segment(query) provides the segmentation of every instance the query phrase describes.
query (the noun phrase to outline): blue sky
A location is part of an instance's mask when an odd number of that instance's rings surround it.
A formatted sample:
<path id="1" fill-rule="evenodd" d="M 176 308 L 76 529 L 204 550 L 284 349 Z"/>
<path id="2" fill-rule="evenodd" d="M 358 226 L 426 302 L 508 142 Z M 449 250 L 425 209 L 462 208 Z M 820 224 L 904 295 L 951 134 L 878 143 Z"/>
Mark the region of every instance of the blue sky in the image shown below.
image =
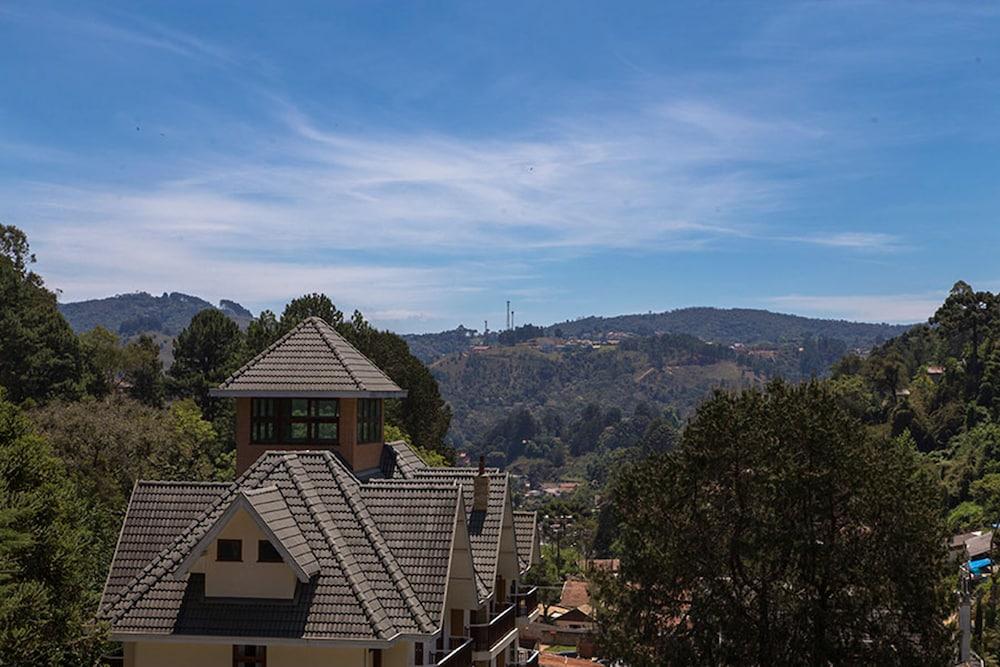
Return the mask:
<path id="1" fill-rule="evenodd" d="M 439 3 L 43 3 L 0 3 L 0 221 L 26 229 L 39 258 L 38 269 L 66 301 L 132 291 L 178 291 L 239 301 L 256 311 L 309 291 L 326 291 L 344 310 L 359 308 L 380 325 L 407 332 L 504 323 L 504 300 L 512 299 L 519 323 L 700 305 L 759 307 L 808 315 L 898 322 L 925 319 L 958 278 L 987 289 L 1000 289 L 1000 186 L 1000 11 L 981 3 L 581 3 L 577 2 Z"/>

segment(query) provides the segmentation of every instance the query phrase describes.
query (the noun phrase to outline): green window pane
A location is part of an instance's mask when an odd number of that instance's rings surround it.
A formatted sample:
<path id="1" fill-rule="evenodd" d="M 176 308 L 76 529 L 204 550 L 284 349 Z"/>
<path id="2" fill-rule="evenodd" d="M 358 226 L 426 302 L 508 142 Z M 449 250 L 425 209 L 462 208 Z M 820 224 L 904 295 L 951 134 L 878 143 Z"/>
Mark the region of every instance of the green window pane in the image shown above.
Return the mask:
<path id="1" fill-rule="evenodd" d="M 304 423 L 292 423 L 290 426 L 290 440 L 295 441 L 304 441 L 308 439 L 308 424 Z"/>
<path id="2" fill-rule="evenodd" d="M 317 436 L 319 440 L 330 441 L 337 441 L 338 435 L 337 423 L 317 423 Z"/>
<path id="3" fill-rule="evenodd" d="M 308 399 L 292 399 L 291 404 L 291 415 L 294 417 L 303 417 L 308 416 L 308 409 L 309 403 Z"/>
<path id="4" fill-rule="evenodd" d="M 317 415 L 323 417 L 334 417 L 338 415 L 338 401 L 335 399 L 325 399 L 323 400 L 317 400 L 316 405 Z"/>

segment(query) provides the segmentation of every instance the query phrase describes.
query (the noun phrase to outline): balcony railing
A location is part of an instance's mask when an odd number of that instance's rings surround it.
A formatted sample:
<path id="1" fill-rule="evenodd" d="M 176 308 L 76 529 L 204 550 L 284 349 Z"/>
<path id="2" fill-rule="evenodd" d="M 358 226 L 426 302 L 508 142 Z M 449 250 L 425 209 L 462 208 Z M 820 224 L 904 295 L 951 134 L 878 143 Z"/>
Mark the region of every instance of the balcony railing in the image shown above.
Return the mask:
<path id="1" fill-rule="evenodd" d="M 538 605 L 538 590 L 536 586 L 531 588 L 521 591 L 513 595 L 513 599 L 517 609 L 516 613 L 518 617 L 527 617 L 537 609 Z"/>
<path id="2" fill-rule="evenodd" d="M 449 642 L 452 649 L 449 651 L 438 651 L 434 653 L 435 663 L 436 667 L 472 667 L 473 639 L 462 637 L 460 638 L 452 637 Z"/>
<path id="3" fill-rule="evenodd" d="M 516 647 L 515 650 L 513 664 L 517 667 L 539 667 L 539 653 L 537 650 L 533 650 Z"/>
<path id="4" fill-rule="evenodd" d="M 470 629 L 475 651 L 490 651 L 497 643 L 515 629 L 516 605 L 510 604 L 502 612 L 497 615 L 487 624 L 470 624 Z"/>

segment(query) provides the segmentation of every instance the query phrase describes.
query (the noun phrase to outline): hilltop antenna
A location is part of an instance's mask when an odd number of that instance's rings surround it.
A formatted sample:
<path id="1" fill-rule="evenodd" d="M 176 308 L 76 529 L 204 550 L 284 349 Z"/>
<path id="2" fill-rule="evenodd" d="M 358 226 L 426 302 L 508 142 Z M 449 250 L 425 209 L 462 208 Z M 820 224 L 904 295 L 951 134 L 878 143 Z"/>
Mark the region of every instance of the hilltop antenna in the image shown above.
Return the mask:
<path id="1" fill-rule="evenodd" d="M 489 331 L 488 326 L 488 320 L 484 320 L 484 335 L 488 335 Z"/>
<path id="2" fill-rule="evenodd" d="M 510 315 L 510 327 L 513 331 L 514 327 L 514 317 L 515 311 L 511 310 Z"/>
<path id="3" fill-rule="evenodd" d="M 511 327 L 511 315 L 510 302 L 508 299 L 506 302 L 506 328 L 508 331 Z"/>

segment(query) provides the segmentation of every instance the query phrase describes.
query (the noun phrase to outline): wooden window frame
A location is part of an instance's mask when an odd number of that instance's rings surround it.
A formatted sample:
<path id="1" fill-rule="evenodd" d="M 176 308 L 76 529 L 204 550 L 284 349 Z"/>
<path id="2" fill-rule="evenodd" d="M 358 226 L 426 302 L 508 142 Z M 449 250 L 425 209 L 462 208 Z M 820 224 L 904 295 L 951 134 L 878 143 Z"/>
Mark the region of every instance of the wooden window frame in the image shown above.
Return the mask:
<path id="1" fill-rule="evenodd" d="M 262 563 L 280 563 L 284 561 L 280 554 L 270 541 L 265 539 L 266 540 L 258 540 L 257 562 Z M 265 554 L 264 552 L 269 548 L 273 553 Z"/>
<path id="2" fill-rule="evenodd" d="M 216 562 L 243 562 L 242 545 L 242 540 L 238 539 L 218 539 L 216 545 Z M 223 558 L 222 549 L 223 543 L 236 545 L 238 554 L 237 558 Z"/>
<path id="3" fill-rule="evenodd" d="M 383 403 L 381 399 L 373 398 L 359 398 L 357 402 L 357 443 L 364 444 L 378 443 L 383 441 Z"/>
<path id="4" fill-rule="evenodd" d="M 336 446 L 340 444 L 341 429 L 340 424 L 340 401 L 336 398 L 251 398 L 251 418 L 250 443 L 266 445 L 273 444 Z M 319 438 L 319 428 L 320 424 L 334 424 L 336 429 L 336 438 Z M 306 438 L 296 439 L 291 438 L 291 429 L 294 424 L 304 424 L 306 428 Z M 333 402 L 335 410 L 335 415 L 319 415 L 320 402 Z M 305 415 L 292 416 L 293 401 L 306 401 Z M 272 423 L 272 437 L 263 439 L 257 437 L 260 428 L 267 423 Z M 260 417 L 260 412 L 271 412 L 267 415 Z M 270 410 L 264 410 L 263 405 L 270 405 Z"/>

